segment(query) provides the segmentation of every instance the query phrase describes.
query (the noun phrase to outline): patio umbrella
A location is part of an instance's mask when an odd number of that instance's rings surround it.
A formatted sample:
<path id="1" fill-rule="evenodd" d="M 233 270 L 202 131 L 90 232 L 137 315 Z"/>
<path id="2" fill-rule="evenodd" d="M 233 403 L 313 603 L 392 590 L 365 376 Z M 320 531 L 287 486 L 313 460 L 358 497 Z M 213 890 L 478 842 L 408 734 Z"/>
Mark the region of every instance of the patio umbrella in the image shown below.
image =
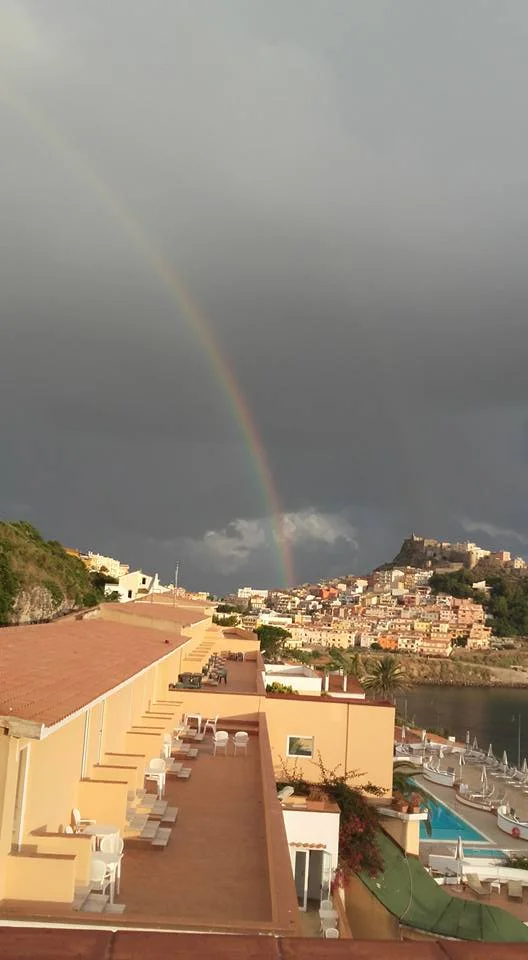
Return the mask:
<path id="1" fill-rule="evenodd" d="M 488 779 L 486 766 L 483 765 L 482 768 L 480 781 L 482 786 L 483 794 L 488 788 Z"/>
<path id="2" fill-rule="evenodd" d="M 470 732 L 468 729 L 466 732 L 466 740 L 465 738 L 466 747 L 469 747 L 470 743 Z"/>
<path id="3" fill-rule="evenodd" d="M 492 745 L 490 742 L 488 749 L 487 755 L 488 759 L 494 759 L 493 748 L 492 750 Z"/>
<path id="4" fill-rule="evenodd" d="M 525 777 L 528 773 L 528 765 L 526 757 L 525 757 L 522 764 L 521 771 Z"/>
<path id="5" fill-rule="evenodd" d="M 457 875 L 460 883 L 462 876 L 463 870 L 464 852 L 462 839 L 459 835 L 457 842 L 455 854 L 455 859 L 457 863 Z"/>
<path id="6" fill-rule="evenodd" d="M 502 758 L 502 764 L 506 770 L 507 766 L 508 768 L 508 759 L 506 750 L 504 750 Z"/>
<path id="7" fill-rule="evenodd" d="M 478 743 L 476 735 L 473 740 L 472 746 L 472 750 L 474 751 L 478 751 Z"/>

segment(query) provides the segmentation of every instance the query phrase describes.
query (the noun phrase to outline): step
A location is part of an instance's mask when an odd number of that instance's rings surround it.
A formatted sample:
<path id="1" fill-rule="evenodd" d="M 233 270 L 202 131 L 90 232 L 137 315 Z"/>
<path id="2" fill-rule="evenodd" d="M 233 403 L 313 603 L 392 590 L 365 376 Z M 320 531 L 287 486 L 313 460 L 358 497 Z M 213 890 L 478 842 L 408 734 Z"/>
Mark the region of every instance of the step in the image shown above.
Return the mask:
<path id="1" fill-rule="evenodd" d="M 78 911 L 81 910 L 90 894 L 90 886 L 80 886 L 75 888 L 74 894 L 74 898 L 72 904 L 73 909 Z"/>
<path id="2" fill-rule="evenodd" d="M 166 769 L 166 774 L 178 773 L 182 766 L 182 762 L 172 760 L 169 762 L 167 762 Z"/>
<path id="3" fill-rule="evenodd" d="M 118 903 L 110 903 L 106 904 L 103 912 L 106 914 L 123 914 L 126 908 L 125 904 Z"/>
<path id="4" fill-rule="evenodd" d="M 103 913 L 108 902 L 108 896 L 101 894 L 90 894 L 82 908 L 82 912 L 93 913 Z"/>
<path id="5" fill-rule="evenodd" d="M 143 829 L 140 835 L 141 839 L 149 839 L 153 840 L 156 836 L 159 829 L 159 821 L 149 820 Z"/>
<path id="6" fill-rule="evenodd" d="M 182 768 L 178 775 L 177 775 L 179 779 L 189 779 L 191 775 L 191 771 L 192 772 L 190 768 Z"/>
<path id="7" fill-rule="evenodd" d="M 171 828 L 159 828 L 156 837 L 153 839 L 152 844 L 153 847 L 163 848 L 167 846 L 171 835 Z"/>

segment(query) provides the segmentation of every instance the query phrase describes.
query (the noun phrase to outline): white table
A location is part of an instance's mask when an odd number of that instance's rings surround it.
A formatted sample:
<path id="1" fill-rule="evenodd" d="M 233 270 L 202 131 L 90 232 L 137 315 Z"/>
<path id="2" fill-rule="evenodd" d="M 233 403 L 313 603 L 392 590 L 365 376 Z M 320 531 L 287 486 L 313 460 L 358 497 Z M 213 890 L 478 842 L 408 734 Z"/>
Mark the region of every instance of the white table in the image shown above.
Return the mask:
<path id="1" fill-rule="evenodd" d="M 118 827 L 114 825 L 95 823 L 84 828 L 83 834 L 92 836 L 95 850 L 97 850 L 100 839 L 104 836 L 112 836 L 119 837 L 120 832 Z"/>
<path id="2" fill-rule="evenodd" d="M 499 879 L 494 879 L 489 882 L 489 886 L 490 892 L 494 890 L 500 894 L 501 890 L 501 880 Z"/>
<path id="3" fill-rule="evenodd" d="M 202 719 L 202 715 L 198 713 L 186 713 L 184 719 L 185 725 L 190 725 L 190 720 L 196 720 L 198 726 L 197 731 L 199 734 L 201 731 Z"/>

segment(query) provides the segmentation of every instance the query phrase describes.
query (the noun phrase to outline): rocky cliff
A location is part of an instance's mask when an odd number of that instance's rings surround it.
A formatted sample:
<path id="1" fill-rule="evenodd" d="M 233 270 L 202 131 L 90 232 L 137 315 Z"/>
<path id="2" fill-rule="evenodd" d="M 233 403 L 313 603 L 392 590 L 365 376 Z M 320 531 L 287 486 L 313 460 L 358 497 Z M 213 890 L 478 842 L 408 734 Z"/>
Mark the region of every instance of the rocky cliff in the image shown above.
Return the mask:
<path id="1" fill-rule="evenodd" d="M 58 541 L 45 541 L 35 527 L 24 521 L 10 522 L 0 522 L 0 626 L 48 621 L 78 609 L 96 604 L 103 599 L 104 585 L 100 577 L 91 575 L 80 559 L 67 553 Z"/>

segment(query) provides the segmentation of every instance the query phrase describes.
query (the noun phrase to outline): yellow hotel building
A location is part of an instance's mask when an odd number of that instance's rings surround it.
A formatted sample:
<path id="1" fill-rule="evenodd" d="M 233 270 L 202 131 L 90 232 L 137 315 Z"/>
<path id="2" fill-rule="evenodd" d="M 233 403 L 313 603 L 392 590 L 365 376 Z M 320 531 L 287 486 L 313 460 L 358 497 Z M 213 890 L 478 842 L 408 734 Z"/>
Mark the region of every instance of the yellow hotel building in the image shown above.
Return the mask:
<path id="1" fill-rule="evenodd" d="M 360 782 L 373 781 L 391 796 L 394 709 L 391 705 L 342 698 L 265 695 L 257 637 L 243 630 L 221 628 L 212 624 L 210 607 L 165 597 L 128 604 L 111 604 L 50 624 L 0 630 L 0 921 L 27 920 L 75 923 L 93 921 L 138 927 L 300 935 L 300 922 L 291 846 L 288 842 L 276 784 L 293 765 L 311 782 L 319 778 L 317 759 L 320 753 L 327 769 L 358 770 Z M 163 802 L 145 790 L 145 769 L 163 754 L 167 740 L 188 714 L 198 714 L 202 722 L 218 717 L 216 729 L 250 734 L 246 754 L 213 755 L 212 740 L 182 745 L 182 763 L 170 761 Z M 82 818 L 116 831 L 124 840 L 119 896 L 114 901 L 89 893 L 94 840 L 89 827 L 75 833 L 75 809 Z M 212 655 L 225 651 L 240 658 L 227 660 L 227 683 L 195 689 L 169 689 L 183 672 L 200 673 Z M 301 755 L 293 746 L 302 742 Z"/>

